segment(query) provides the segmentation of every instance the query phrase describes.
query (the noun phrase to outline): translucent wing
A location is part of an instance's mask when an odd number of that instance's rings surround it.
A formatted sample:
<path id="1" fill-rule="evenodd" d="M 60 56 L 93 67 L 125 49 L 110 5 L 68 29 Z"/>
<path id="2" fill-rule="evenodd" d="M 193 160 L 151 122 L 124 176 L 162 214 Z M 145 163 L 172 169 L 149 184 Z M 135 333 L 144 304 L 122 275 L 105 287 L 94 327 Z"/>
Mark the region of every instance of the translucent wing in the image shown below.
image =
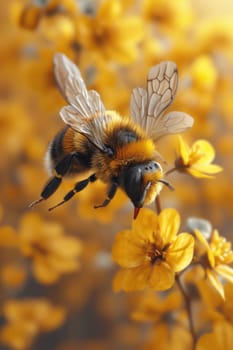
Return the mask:
<path id="1" fill-rule="evenodd" d="M 138 87 L 139 88 L 134 88 L 131 95 L 130 107 L 131 117 L 135 123 L 139 124 L 144 130 L 147 130 L 147 125 L 146 121 L 148 100 L 148 96 L 146 90 Z"/>
<path id="2" fill-rule="evenodd" d="M 105 113 L 105 108 L 98 93 L 93 90 L 87 91 L 86 86 L 83 80 L 80 72 L 77 66 L 64 55 L 60 53 L 56 53 L 54 57 L 54 71 L 56 80 L 59 88 L 63 96 L 70 105 L 61 108 L 60 115 L 64 122 L 76 131 L 85 135 L 99 148 L 103 150 L 105 149 L 103 142 L 104 131 L 110 118 Z"/>
<path id="3" fill-rule="evenodd" d="M 182 112 L 172 112 L 164 115 L 163 113 L 165 110 L 172 102 L 176 94 L 178 83 L 178 74 L 176 64 L 170 61 L 165 61 L 151 68 L 148 74 L 147 83 L 147 91 L 142 88 L 135 88 L 132 92 L 130 106 L 132 119 L 142 127 L 146 131 L 148 135 L 156 141 L 161 137 L 169 134 L 182 133 L 193 125 L 193 118 L 190 116 Z"/>
<path id="4" fill-rule="evenodd" d="M 160 119 L 155 119 L 151 128 L 150 135 L 151 138 L 156 141 L 162 137 L 171 134 L 178 134 L 183 132 L 187 130 L 192 127 L 194 121 L 192 117 L 189 115 L 183 112 L 176 111 L 172 111 L 172 112 L 165 114 L 158 118 Z"/>

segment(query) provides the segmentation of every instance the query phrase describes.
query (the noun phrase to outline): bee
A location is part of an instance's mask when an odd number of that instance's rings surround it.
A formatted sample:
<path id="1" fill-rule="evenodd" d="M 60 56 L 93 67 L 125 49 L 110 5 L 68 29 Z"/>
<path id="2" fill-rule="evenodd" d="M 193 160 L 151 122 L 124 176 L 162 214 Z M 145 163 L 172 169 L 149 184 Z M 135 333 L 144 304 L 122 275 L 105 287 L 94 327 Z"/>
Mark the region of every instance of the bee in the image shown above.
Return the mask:
<path id="1" fill-rule="evenodd" d="M 30 208 L 48 198 L 57 190 L 62 181 L 63 177 L 70 175 L 76 175 L 92 170 L 91 175 L 76 183 L 72 189 L 65 195 L 62 201 L 48 209 L 51 210 L 65 203 L 89 184 L 99 179 L 108 185 L 108 189 L 105 200 L 99 204 L 95 205 L 95 208 L 107 206 L 114 196 L 118 188 L 122 189 L 130 199 L 134 207 L 134 220 L 144 205 L 152 203 L 160 192 L 163 185 L 173 187 L 165 180 L 162 167 L 156 156 L 156 143 L 162 137 L 169 134 L 182 133 L 193 125 L 193 118 L 182 112 L 172 112 L 164 114 L 165 109 L 171 104 L 176 94 L 178 83 L 178 75 L 176 63 L 169 61 L 164 61 L 150 69 L 147 78 L 147 89 L 139 87 L 133 89 L 130 104 L 131 119 L 124 119 L 117 112 L 106 110 L 98 93 L 94 90 L 88 91 L 77 66 L 62 53 L 56 53 L 54 57 L 54 73 L 59 90 L 68 104 L 60 110 L 60 116 L 66 125 L 55 137 L 50 143 L 45 158 L 45 164 L 51 175 L 48 181 L 42 190 L 40 198 L 30 204 Z"/>

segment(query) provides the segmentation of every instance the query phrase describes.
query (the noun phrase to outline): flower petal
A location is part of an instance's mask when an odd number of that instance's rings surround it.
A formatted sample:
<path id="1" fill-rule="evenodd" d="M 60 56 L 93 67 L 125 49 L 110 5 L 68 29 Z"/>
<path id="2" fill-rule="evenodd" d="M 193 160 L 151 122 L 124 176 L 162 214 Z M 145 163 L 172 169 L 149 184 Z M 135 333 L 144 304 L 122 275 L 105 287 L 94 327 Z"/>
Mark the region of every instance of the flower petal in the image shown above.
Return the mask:
<path id="1" fill-rule="evenodd" d="M 220 166 L 215 164 L 200 164 L 196 163 L 194 167 L 195 169 L 207 174 L 215 174 L 220 172 L 224 169 Z"/>
<path id="2" fill-rule="evenodd" d="M 206 164 L 196 163 L 191 167 L 187 168 L 187 172 L 194 177 L 199 178 L 214 178 L 214 176 L 209 174 L 216 174 L 222 171 L 223 169 L 222 167 L 214 164 Z"/>
<path id="3" fill-rule="evenodd" d="M 194 232 L 197 238 L 203 245 L 207 252 L 209 261 L 212 268 L 213 267 L 215 266 L 215 260 L 213 252 L 211 250 L 207 240 L 206 239 L 202 233 L 197 229 L 195 229 Z"/>
<path id="4" fill-rule="evenodd" d="M 208 269 L 206 270 L 207 276 L 208 278 L 213 287 L 217 290 L 222 297 L 224 299 L 225 299 L 225 295 L 223 286 L 217 275 L 213 270 Z"/>
<path id="5" fill-rule="evenodd" d="M 206 164 L 211 163 L 215 156 L 215 151 L 213 147 L 208 141 L 204 140 L 200 139 L 202 140 L 198 140 L 192 144 L 192 153 L 199 154 L 200 156 L 199 160 L 198 160 L 194 163 L 199 164 Z"/>
<path id="6" fill-rule="evenodd" d="M 134 232 L 129 230 L 124 230 L 119 233 L 116 237 L 112 250 L 112 256 L 113 260 L 123 267 L 130 268 L 138 266 L 143 263 L 145 258 L 145 254 L 143 249 L 144 245 L 144 241 Z"/>
<path id="7" fill-rule="evenodd" d="M 3 247 L 11 247 L 18 246 L 19 242 L 18 236 L 13 228 L 9 226 L 5 226 L 0 228 L 0 246 Z"/>
<path id="8" fill-rule="evenodd" d="M 37 280 L 43 284 L 51 284 L 55 282 L 59 279 L 59 271 L 58 271 L 55 269 L 51 268 L 47 259 L 36 258 L 34 263 L 33 266 L 33 273 Z"/>
<path id="9" fill-rule="evenodd" d="M 122 290 L 126 291 L 127 292 L 129 291 L 140 290 L 144 289 L 148 284 L 148 281 L 151 270 L 151 266 L 148 262 L 148 264 L 141 265 L 141 266 L 129 269 L 121 269 L 116 275 L 113 281 L 113 290 L 116 292 Z"/>
<path id="10" fill-rule="evenodd" d="M 162 211 L 159 215 L 159 222 L 160 234 L 163 240 L 164 246 L 171 242 L 173 240 L 177 233 L 179 229 L 180 225 L 180 218 L 179 214 L 176 210 L 171 208 L 167 208 Z"/>
<path id="11" fill-rule="evenodd" d="M 184 164 L 187 165 L 189 161 L 189 159 L 190 149 L 188 145 L 183 139 L 181 136 L 178 136 L 178 153 L 181 157 Z"/>
<path id="12" fill-rule="evenodd" d="M 208 349 L 219 350 L 230 350 L 232 349 L 233 337 L 233 329 L 232 325 L 228 322 L 224 321 L 220 321 L 222 322 L 218 322 L 214 323 L 212 332 L 211 333 L 207 333 L 203 335 L 198 339 L 197 346 L 196 350 L 204 350 Z"/>
<path id="13" fill-rule="evenodd" d="M 203 172 L 202 168 L 204 167 L 202 166 L 200 166 L 200 171 L 196 165 L 192 167 L 186 169 L 187 173 L 196 178 L 208 178 L 210 179 L 215 177 L 213 175 L 209 175 L 204 172 Z"/>
<path id="14" fill-rule="evenodd" d="M 177 236 L 177 238 L 174 242 L 170 244 L 169 248 L 167 249 L 166 260 L 175 272 L 178 272 L 182 270 L 188 266 L 192 260 L 193 256 L 194 248 L 194 239 L 192 235 L 187 233 L 182 233 Z"/>
<path id="15" fill-rule="evenodd" d="M 135 16 L 131 16 L 124 19 L 122 18 L 117 27 L 118 30 L 115 34 L 117 39 L 122 42 L 122 36 L 124 39 L 130 47 L 130 44 L 136 45 L 134 43 L 142 39 L 144 32 L 143 23 L 139 17 Z"/>
<path id="16" fill-rule="evenodd" d="M 175 276 L 174 272 L 170 267 L 169 265 L 161 261 L 154 264 L 149 280 L 149 284 L 151 288 L 157 291 L 161 291 L 166 290 L 172 287 L 175 281 Z"/>
<path id="17" fill-rule="evenodd" d="M 141 239 L 146 239 L 147 241 L 154 242 L 154 237 L 153 233 L 156 228 L 157 228 L 158 222 L 158 216 L 152 210 L 147 208 L 143 208 L 142 210 L 141 208 L 140 214 L 137 219 L 133 221 L 132 226 L 132 230 L 134 231 L 134 235 L 135 235 Z"/>
<path id="18" fill-rule="evenodd" d="M 220 264 L 216 266 L 215 271 L 220 275 L 230 282 L 233 283 L 233 268 L 227 265 L 221 264 Z"/>

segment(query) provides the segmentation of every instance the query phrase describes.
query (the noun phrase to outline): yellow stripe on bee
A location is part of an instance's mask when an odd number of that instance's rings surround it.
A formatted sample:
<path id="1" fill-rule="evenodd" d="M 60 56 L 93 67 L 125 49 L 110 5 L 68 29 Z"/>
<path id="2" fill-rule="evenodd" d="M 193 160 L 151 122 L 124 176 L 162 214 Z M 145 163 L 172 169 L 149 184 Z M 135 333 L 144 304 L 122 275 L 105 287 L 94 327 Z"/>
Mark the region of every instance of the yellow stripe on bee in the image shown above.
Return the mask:
<path id="1" fill-rule="evenodd" d="M 147 192 L 146 197 L 144 203 L 145 204 L 149 204 L 153 202 L 158 194 L 159 194 L 163 186 L 163 184 L 159 182 L 155 183 L 151 184 L 151 185 L 148 191 Z"/>
<path id="2" fill-rule="evenodd" d="M 163 171 L 158 169 L 158 170 L 150 172 L 145 172 L 143 178 L 144 185 L 145 184 L 149 183 L 147 182 L 155 183 L 159 181 L 159 180 L 163 178 Z"/>
<path id="3" fill-rule="evenodd" d="M 56 170 L 57 169 L 53 169 L 53 174 L 56 178 L 61 179 L 62 177 L 62 175 L 58 174 Z"/>
<path id="4" fill-rule="evenodd" d="M 123 146 L 117 150 L 116 157 L 117 160 L 133 160 L 135 159 L 141 161 L 145 161 L 149 159 L 153 159 L 155 154 L 155 146 L 152 140 L 150 139 L 145 139 L 143 140 L 139 140 L 135 142 L 130 143 Z"/>
<path id="5" fill-rule="evenodd" d="M 148 204 L 152 203 L 155 199 L 155 198 L 160 192 L 163 186 L 164 185 L 160 182 L 158 182 L 163 176 L 163 172 L 160 170 L 153 172 L 144 173 L 143 180 L 144 185 L 146 185 L 150 182 L 150 186 L 147 192 L 144 204 Z"/>

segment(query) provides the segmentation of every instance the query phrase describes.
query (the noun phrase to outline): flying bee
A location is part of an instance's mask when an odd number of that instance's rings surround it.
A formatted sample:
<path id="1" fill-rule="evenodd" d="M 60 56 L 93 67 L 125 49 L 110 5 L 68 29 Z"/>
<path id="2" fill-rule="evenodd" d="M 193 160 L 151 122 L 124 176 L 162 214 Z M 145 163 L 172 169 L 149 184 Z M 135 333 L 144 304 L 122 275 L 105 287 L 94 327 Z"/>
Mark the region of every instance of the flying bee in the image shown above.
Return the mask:
<path id="1" fill-rule="evenodd" d="M 165 109 L 171 104 L 176 94 L 178 82 L 178 76 L 176 64 L 170 61 L 163 62 L 151 68 L 147 78 L 147 90 L 139 87 L 133 89 L 130 103 L 131 119 L 125 119 L 115 112 L 106 110 L 98 93 L 93 90 L 88 91 L 77 66 L 63 54 L 57 53 L 54 57 L 54 71 L 57 84 L 62 95 L 69 104 L 60 110 L 60 116 L 66 125 L 55 137 L 51 142 L 46 153 L 45 164 L 51 176 L 41 193 L 41 198 L 30 204 L 30 207 L 50 197 L 57 189 L 65 176 L 79 174 L 91 170 L 93 174 L 76 183 L 73 188 L 65 195 L 63 200 L 48 210 L 51 210 L 68 201 L 77 193 L 81 191 L 89 184 L 99 179 L 108 185 L 108 189 L 105 200 L 94 207 L 97 208 L 107 206 L 114 196 L 119 187 L 124 191 L 134 205 L 134 218 L 136 218 L 141 207 L 154 201 L 164 184 L 171 187 L 168 181 L 163 178 L 163 171 L 156 155 L 156 142 L 162 137 L 169 134 L 174 134 L 183 132 L 192 126 L 194 118 L 182 112 L 172 112 L 164 114 Z"/>

